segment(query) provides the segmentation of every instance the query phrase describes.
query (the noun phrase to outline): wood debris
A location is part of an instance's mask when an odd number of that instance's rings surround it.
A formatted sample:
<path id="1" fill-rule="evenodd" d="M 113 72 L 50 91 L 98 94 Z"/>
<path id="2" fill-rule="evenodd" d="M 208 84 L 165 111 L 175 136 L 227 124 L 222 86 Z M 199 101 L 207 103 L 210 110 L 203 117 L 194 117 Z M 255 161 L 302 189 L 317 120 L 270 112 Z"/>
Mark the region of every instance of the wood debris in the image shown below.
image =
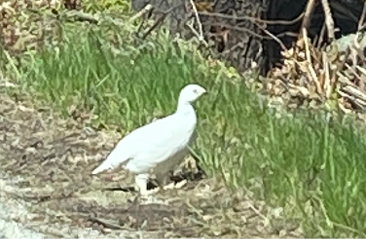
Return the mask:
<path id="1" fill-rule="evenodd" d="M 365 45 L 362 33 L 358 33 L 349 35 L 346 40 L 339 41 L 335 41 L 324 49 L 318 48 L 314 46 L 304 32 L 303 37 L 297 41 L 295 46 L 290 49 L 281 52 L 284 59 L 283 64 L 272 69 L 269 73 L 264 85 L 267 93 L 273 98 L 282 97 L 286 105 L 294 104 L 298 107 L 304 106 L 308 106 L 317 108 L 325 105 L 329 109 L 337 108 L 346 113 L 363 111 L 366 106 L 366 62 L 364 53 Z"/>

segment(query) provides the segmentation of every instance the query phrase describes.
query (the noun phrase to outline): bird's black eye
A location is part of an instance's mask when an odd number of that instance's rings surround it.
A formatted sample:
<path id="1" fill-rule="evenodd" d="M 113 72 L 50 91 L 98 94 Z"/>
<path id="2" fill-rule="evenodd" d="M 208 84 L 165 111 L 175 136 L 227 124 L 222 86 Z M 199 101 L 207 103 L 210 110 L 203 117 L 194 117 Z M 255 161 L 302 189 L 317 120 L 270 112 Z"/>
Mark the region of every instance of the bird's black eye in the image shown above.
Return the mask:
<path id="1" fill-rule="evenodd" d="M 196 89 L 192 91 L 196 94 L 198 94 L 198 90 Z"/>

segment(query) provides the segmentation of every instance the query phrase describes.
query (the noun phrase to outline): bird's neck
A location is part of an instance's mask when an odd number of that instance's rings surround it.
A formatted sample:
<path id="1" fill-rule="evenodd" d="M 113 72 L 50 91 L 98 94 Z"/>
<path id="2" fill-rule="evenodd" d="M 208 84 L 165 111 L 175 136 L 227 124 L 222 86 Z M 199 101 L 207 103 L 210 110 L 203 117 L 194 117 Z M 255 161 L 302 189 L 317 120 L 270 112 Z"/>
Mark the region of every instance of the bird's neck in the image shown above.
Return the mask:
<path id="1" fill-rule="evenodd" d="M 185 135 L 189 136 L 188 143 L 192 138 L 192 136 L 196 126 L 197 122 L 197 118 L 196 113 L 193 107 L 190 103 L 178 103 L 177 112 L 176 110 L 175 114 L 180 121 L 180 125 L 179 130 L 183 130 L 185 134 Z"/>
<path id="2" fill-rule="evenodd" d="M 186 102 L 179 102 L 177 107 L 176 114 L 185 115 L 183 116 L 193 115 L 191 114 L 195 115 L 195 111 L 193 107 L 190 103 Z"/>

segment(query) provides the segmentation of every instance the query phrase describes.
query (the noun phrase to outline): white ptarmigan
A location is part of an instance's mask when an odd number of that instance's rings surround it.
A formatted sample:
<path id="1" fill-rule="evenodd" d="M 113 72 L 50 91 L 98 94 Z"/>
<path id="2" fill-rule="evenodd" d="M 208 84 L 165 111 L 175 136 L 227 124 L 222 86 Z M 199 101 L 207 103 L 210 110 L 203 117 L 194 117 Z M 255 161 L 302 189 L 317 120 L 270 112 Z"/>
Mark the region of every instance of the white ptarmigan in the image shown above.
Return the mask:
<path id="1" fill-rule="evenodd" d="M 135 174 L 135 182 L 140 191 L 141 196 L 148 194 L 147 185 L 149 175 L 152 171 L 156 176 L 156 178 L 160 184 L 165 178 L 167 173 L 176 166 L 181 163 L 188 151 L 188 146 L 192 141 L 197 122 L 197 118 L 195 110 L 192 105 L 202 94 L 206 93 L 205 89 L 199 85 L 195 84 L 189 84 L 181 90 L 176 111 L 170 115 L 138 128 L 133 131 L 121 140 L 103 162 L 97 168 L 93 170 L 92 174 L 97 174 L 106 170 L 112 170 L 120 165 L 124 165 L 126 169 Z"/>

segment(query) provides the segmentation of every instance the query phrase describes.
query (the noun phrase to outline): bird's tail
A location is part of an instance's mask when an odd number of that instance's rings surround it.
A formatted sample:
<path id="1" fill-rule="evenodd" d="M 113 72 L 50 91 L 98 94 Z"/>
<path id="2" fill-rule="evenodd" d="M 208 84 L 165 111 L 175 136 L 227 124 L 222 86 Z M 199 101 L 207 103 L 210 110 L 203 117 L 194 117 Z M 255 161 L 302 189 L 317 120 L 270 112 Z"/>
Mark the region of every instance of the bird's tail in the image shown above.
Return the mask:
<path id="1" fill-rule="evenodd" d="M 107 160 L 103 162 L 99 165 L 99 166 L 92 171 L 93 176 L 94 175 L 102 172 L 108 170 L 110 170 L 114 168 L 112 164 Z"/>
<path id="2" fill-rule="evenodd" d="M 120 147 L 116 147 L 100 165 L 92 171 L 93 176 L 95 174 L 97 174 L 103 172 L 103 171 L 112 170 L 116 168 L 121 165 L 123 165 L 127 163 L 129 159 L 130 158 L 126 156 Z M 123 159 L 125 160 L 120 160 Z"/>

